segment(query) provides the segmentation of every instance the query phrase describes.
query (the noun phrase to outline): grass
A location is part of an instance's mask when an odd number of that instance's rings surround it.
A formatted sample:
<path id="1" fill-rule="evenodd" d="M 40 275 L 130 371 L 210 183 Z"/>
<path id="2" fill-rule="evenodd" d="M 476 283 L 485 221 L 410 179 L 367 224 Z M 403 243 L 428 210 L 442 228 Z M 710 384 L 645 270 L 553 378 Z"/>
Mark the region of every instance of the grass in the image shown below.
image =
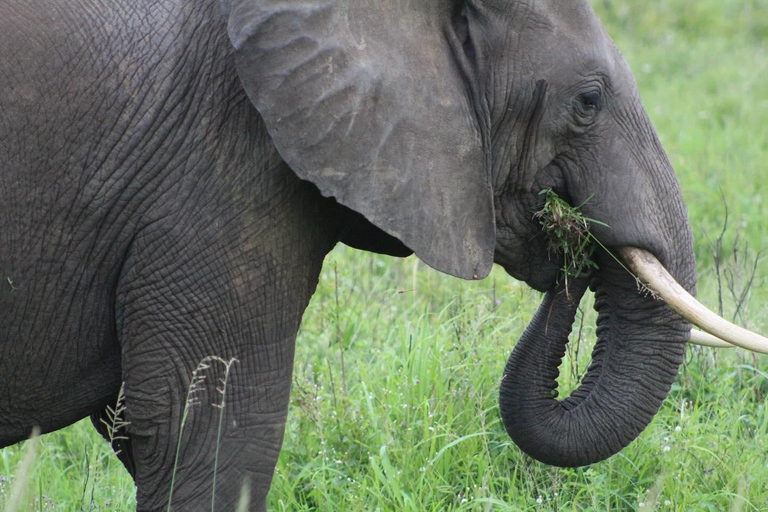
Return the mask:
<path id="1" fill-rule="evenodd" d="M 572 206 L 550 189 L 541 190 L 540 195 L 544 197 L 544 202 L 542 208 L 532 216 L 540 222 L 547 240 L 548 250 L 551 255 L 561 255 L 563 260 L 563 266 L 560 273 L 565 282 L 565 289 L 568 290 L 568 279 L 572 277 L 577 278 L 583 273 L 599 268 L 597 264 L 593 259 L 594 252 L 599 243 L 589 230 L 591 224 L 596 224 L 608 227 L 605 223 L 584 216 L 580 209 L 584 205 Z"/>
<path id="2" fill-rule="evenodd" d="M 768 360 L 741 352 L 692 348 L 668 399 L 650 427 L 621 454 L 588 468 L 563 470 L 541 465 L 523 456 L 506 435 L 498 417 L 497 388 L 506 357 L 538 305 L 540 296 L 496 269 L 487 280 L 473 284 L 440 275 L 414 259 L 396 260 L 339 247 L 327 259 L 318 290 L 303 321 L 297 346 L 295 380 L 285 441 L 270 496 L 271 510 L 406 511 L 483 510 L 636 510 L 737 511 L 768 510 Z M 724 314 L 765 333 L 768 289 L 765 261 L 759 260 L 752 280 L 749 275 L 768 228 L 768 131 L 768 3 L 764 0 L 670 0 L 661 4 L 635 0 L 594 0 L 594 5 L 635 71 L 645 103 L 680 178 L 694 230 L 700 278 L 699 295 L 715 310 L 722 306 Z M 25 510 L 134 510 L 135 494 L 130 479 L 104 441 L 85 422 L 39 439 L 38 459 L 25 490 Z M 559 378 L 565 392 L 575 387 L 586 367 L 594 334 L 594 316 L 586 302 Z M 6 506 L 26 450 L 23 444 L 0 450 L 0 509 Z M 728 229 L 720 239 L 725 211 L 722 195 L 728 207 Z"/>
<path id="3" fill-rule="evenodd" d="M 215 510 L 215 495 L 217 475 L 215 468 L 219 468 L 219 449 L 227 394 L 226 394 L 229 377 L 232 366 L 239 361 L 235 358 L 225 360 L 217 356 L 207 356 L 201 360 L 192 372 L 190 384 L 186 394 L 185 405 L 183 410 L 172 472 L 171 487 L 167 502 L 167 508 L 168 512 L 172 510 L 172 502 L 181 450 L 184 430 L 192 408 L 206 406 L 197 395 L 205 393 L 205 381 L 209 378 L 207 370 L 216 365 L 224 368 L 224 374 L 215 385 L 216 392 L 221 400 L 210 405 L 219 410 L 218 414 L 215 455 L 212 467 L 212 483 L 211 510 Z"/>

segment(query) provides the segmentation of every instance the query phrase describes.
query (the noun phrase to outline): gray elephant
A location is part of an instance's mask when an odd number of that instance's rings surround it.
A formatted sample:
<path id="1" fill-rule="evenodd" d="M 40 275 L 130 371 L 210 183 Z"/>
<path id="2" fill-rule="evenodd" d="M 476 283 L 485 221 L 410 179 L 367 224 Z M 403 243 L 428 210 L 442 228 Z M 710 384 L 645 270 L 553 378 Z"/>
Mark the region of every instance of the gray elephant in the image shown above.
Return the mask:
<path id="1" fill-rule="evenodd" d="M 608 226 L 593 225 L 594 236 L 639 271 L 660 263 L 663 278 L 693 293 L 696 281 L 691 231 L 676 178 L 639 99 L 632 73 L 585 0 L 419 0 L 376 2 L 369 0 L 140 0 L 132 2 L 5 0 L 0 6 L 0 268 L 7 284 L 0 292 L 0 447 L 21 441 L 36 427 L 47 433 L 91 415 L 136 481 L 139 510 L 205 510 L 232 510 L 245 483 L 251 487 L 251 508 L 262 511 L 282 441 L 289 399 L 296 332 L 319 275 L 324 256 L 338 243 L 399 257 L 414 253 L 433 268 L 464 279 L 483 279 L 494 263 L 547 296 L 509 361 L 500 392 L 501 416 L 520 448 L 544 462 L 566 466 L 590 464 L 620 451 L 646 427 L 664 399 L 682 360 L 691 325 L 664 302 L 639 292 L 634 278 L 604 250 L 597 254 L 598 272 L 570 281 L 568 293 L 558 284 L 559 258 L 551 253 L 534 213 L 541 205 L 540 190 L 551 189 Z M 565 400 L 554 399 L 555 379 L 578 300 L 589 285 L 595 290 L 599 340 L 582 387 Z M 215 395 L 222 369 L 193 382 L 194 369 L 209 356 L 238 360 L 230 367 L 220 428 L 215 418 L 192 413 L 181 423 L 192 393 Z M 99 423 L 123 386 L 126 410 L 119 436 Z"/>

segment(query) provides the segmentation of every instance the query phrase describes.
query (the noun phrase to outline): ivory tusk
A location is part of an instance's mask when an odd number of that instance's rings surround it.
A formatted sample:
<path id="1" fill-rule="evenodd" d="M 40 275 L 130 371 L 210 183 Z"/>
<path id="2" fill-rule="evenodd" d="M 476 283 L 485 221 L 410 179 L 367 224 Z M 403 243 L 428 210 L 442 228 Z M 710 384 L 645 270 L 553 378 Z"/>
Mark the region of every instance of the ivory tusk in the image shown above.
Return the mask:
<path id="1" fill-rule="evenodd" d="M 678 283 L 652 254 L 640 249 L 628 247 L 619 249 L 618 253 L 638 279 L 662 299 L 674 310 L 694 325 L 725 342 L 753 351 L 768 354 L 768 339 L 729 322 L 708 309 L 692 296 Z"/>
<path id="2" fill-rule="evenodd" d="M 690 343 L 697 345 L 718 348 L 734 348 L 735 346 L 705 332 L 696 329 L 692 329 L 691 334 Z"/>

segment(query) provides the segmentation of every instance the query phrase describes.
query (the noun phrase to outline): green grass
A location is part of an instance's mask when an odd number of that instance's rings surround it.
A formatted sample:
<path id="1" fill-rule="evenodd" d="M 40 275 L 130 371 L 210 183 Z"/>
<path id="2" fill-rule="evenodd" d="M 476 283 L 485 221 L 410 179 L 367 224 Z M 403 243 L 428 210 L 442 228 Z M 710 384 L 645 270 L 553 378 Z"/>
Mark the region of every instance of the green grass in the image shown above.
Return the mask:
<path id="1" fill-rule="evenodd" d="M 579 277 L 582 273 L 599 268 L 592 258 L 597 245 L 590 231 L 590 225 L 594 223 L 608 227 L 605 223 L 584 216 L 580 210 L 583 205 L 572 206 L 550 189 L 541 190 L 540 194 L 544 199 L 544 205 L 533 217 L 540 222 L 547 241 L 547 249 L 550 254 L 563 256 L 563 265 L 560 274 L 565 280 L 566 290 L 568 286 L 568 278 L 573 277 Z"/>
<path id="2" fill-rule="evenodd" d="M 401 511 L 460 510 L 683 510 L 687 511 L 768 510 L 768 360 L 741 352 L 693 349 L 670 395 L 652 425 L 621 454 L 589 468 L 562 470 L 528 460 L 509 440 L 498 417 L 497 388 L 507 355 L 538 305 L 539 295 L 496 270 L 486 281 L 470 283 L 440 275 L 414 259 L 399 260 L 364 254 L 341 246 L 328 257 L 319 287 L 304 319 L 297 346 L 295 380 L 285 442 L 269 499 L 272 510 Z M 732 317 L 749 276 L 749 255 L 767 246 L 761 235 L 768 231 L 768 35 L 768 0 L 671 0 L 664 2 L 593 0 L 597 10 L 635 71 L 645 103 L 679 176 L 695 232 L 701 296 L 714 309 L 719 308 L 715 260 L 720 264 L 724 314 Z M 129 476 L 87 422 L 41 438 L 25 510 L 134 510 L 135 494 Z M 587 365 L 594 332 L 594 316 L 585 303 L 586 316 L 577 341 L 571 342 L 560 380 L 563 388 L 572 390 Z M 768 332 L 766 264 L 761 262 L 738 320 L 759 331 Z M 6 503 L 24 451 L 24 444 L 0 450 L 0 509 Z M 723 227 L 724 209 L 721 193 L 729 208 L 729 227 L 716 254 L 704 233 L 714 242 Z M 738 235 L 740 251 L 733 257 Z"/>

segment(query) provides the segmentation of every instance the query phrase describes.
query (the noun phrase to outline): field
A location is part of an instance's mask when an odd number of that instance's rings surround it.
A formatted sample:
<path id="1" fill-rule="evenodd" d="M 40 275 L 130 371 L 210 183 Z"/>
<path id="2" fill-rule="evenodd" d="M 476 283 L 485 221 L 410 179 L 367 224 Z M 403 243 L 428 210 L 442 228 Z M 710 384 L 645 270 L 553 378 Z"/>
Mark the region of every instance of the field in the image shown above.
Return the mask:
<path id="1" fill-rule="evenodd" d="M 371 511 L 504 510 L 625 510 L 736 511 L 768 510 L 768 359 L 738 350 L 721 351 L 693 348 L 664 406 L 648 429 L 622 453 L 591 467 L 565 470 L 545 466 L 524 456 L 506 436 L 497 409 L 498 384 L 507 356 L 538 305 L 540 296 L 497 269 L 484 282 L 465 282 L 436 273 L 413 257 L 401 260 L 367 254 L 339 246 L 326 260 L 319 288 L 307 312 L 298 338 L 291 411 L 283 449 L 270 494 L 271 510 Z M 712 308 L 757 331 L 768 333 L 768 257 L 760 259 L 768 244 L 768 128 L 768 0 L 665 0 L 592 0 L 598 13 L 634 70 L 646 107 L 679 176 L 696 238 L 700 297 Z M 135 510 L 135 492 L 129 476 L 86 421 L 40 439 L 22 510 Z M 573 390 L 588 362 L 594 330 L 590 304 L 584 302 L 584 323 L 561 370 L 560 387 Z M 28 443 L 0 450 L 0 508 L 6 507 Z"/>

